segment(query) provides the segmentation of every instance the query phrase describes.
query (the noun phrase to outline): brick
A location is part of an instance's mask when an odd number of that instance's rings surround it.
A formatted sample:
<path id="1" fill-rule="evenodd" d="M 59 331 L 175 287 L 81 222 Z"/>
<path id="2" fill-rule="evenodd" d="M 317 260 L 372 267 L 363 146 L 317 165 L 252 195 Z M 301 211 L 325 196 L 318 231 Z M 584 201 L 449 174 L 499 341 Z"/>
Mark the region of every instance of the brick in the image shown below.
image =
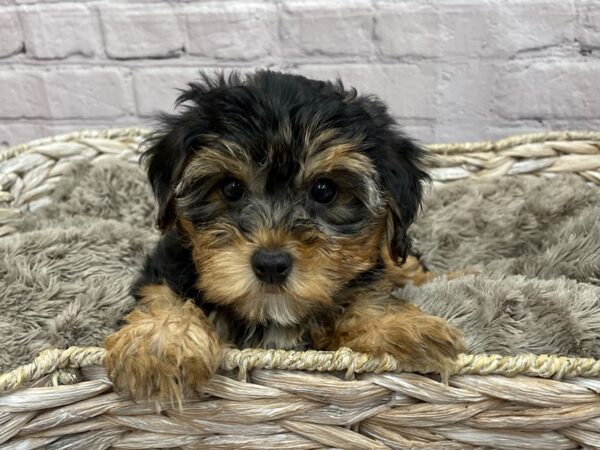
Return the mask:
<path id="1" fill-rule="evenodd" d="M 189 54 L 219 59 L 242 60 L 249 60 L 264 57 L 272 54 L 276 45 L 278 22 L 276 6 L 271 4 L 210 2 L 196 6 L 192 9 L 184 9 L 187 25 L 189 41 L 188 50 Z"/>
<path id="2" fill-rule="evenodd" d="M 31 136 L 36 136 L 38 133 L 37 127 L 27 124 L 12 124 L 0 123 L 0 149 L 2 149 L 23 143 L 24 143 L 32 139 Z"/>
<path id="3" fill-rule="evenodd" d="M 498 0 L 483 2 L 456 0 L 436 5 L 441 20 L 440 35 L 440 50 L 442 55 L 467 58 L 482 57 L 508 57 L 519 52 L 544 50 L 544 49 L 570 43 L 574 39 L 575 19 L 574 1 L 568 0 L 561 2 L 554 0 Z"/>
<path id="4" fill-rule="evenodd" d="M 293 71 L 313 78 L 335 80 L 339 75 L 345 85 L 355 87 L 360 94 L 376 94 L 389 105 L 392 114 L 399 118 L 435 118 L 435 109 L 436 73 L 432 64 L 415 65 L 411 64 L 378 65 L 374 64 L 349 64 L 344 65 L 311 65 L 301 66 Z"/>
<path id="5" fill-rule="evenodd" d="M 490 107 L 494 94 L 494 90 L 490 88 L 493 84 L 495 74 L 498 70 L 498 64 L 484 59 L 479 59 L 468 62 L 440 65 L 439 69 L 437 85 L 438 99 L 437 116 L 443 120 L 449 118 L 466 121 L 490 120 L 491 112 Z M 501 65 L 506 64 L 502 61 Z"/>
<path id="6" fill-rule="evenodd" d="M 426 144 L 434 142 L 434 129 L 431 124 L 415 123 L 407 123 L 403 121 L 400 125 L 400 129 L 410 138 L 416 140 L 420 144 Z"/>
<path id="7" fill-rule="evenodd" d="M 40 72 L 10 70 L 0 71 L 0 100 L 0 118 L 7 119 L 49 117 L 49 109 L 45 99 L 45 87 L 43 79 Z"/>
<path id="8" fill-rule="evenodd" d="M 499 0 L 498 16 L 493 31 L 502 40 L 498 41 L 499 48 L 509 54 L 532 50 L 536 50 L 573 43 L 575 33 L 575 7 L 572 0 L 557 1 L 553 0 Z"/>
<path id="9" fill-rule="evenodd" d="M 576 37 L 579 43 L 585 48 L 591 48 L 600 49 L 600 1 L 584 0 L 577 0 L 577 14 L 579 21 L 576 30 Z"/>
<path id="10" fill-rule="evenodd" d="M 462 57 L 474 58 L 494 55 L 499 47 L 499 40 L 503 38 L 496 35 L 494 29 L 498 14 L 497 5 L 488 1 L 449 1 L 432 4 L 438 11 L 440 19 L 439 51 L 442 56 L 451 58 Z"/>
<path id="11" fill-rule="evenodd" d="M 333 0 L 326 2 L 311 0 L 289 0 L 284 2 L 281 17 L 281 37 L 284 56 L 322 55 L 331 56 L 360 55 L 367 56 L 374 54 L 374 46 L 372 41 L 374 13 L 370 3 L 365 0 Z"/>
<path id="12" fill-rule="evenodd" d="M 108 69 L 94 68 L 92 69 L 68 69 L 45 72 L 44 77 L 47 93 L 47 100 L 52 118 L 66 119 L 71 118 L 111 118 L 130 114 L 133 110 L 133 102 L 130 83 L 118 69 Z"/>
<path id="13" fill-rule="evenodd" d="M 137 110 L 138 114 L 142 116 L 154 116 L 158 111 L 173 112 L 175 100 L 179 94 L 178 89 L 184 89 L 188 83 L 199 78 L 199 70 L 195 68 L 177 68 L 161 69 L 147 68 L 136 70 L 133 75 L 133 79 Z"/>
<path id="14" fill-rule="evenodd" d="M 43 124 L 34 122 L 32 123 L 0 123 L 0 148 L 9 147 L 28 142 L 32 140 L 37 139 L 55 134 L 53 127 Z"/>
<path id="15" fill-rule="evenodd" d="M 100 8 L 104 40 L 108 56 L 112 58 L 123 59 L 154 58 L 161 58 L 176 57 L 182 53 L 184 46 L 183 36 L 180 30 L 176 16 L 170 7 L 160 5 L 151 7 L 129 6 L 106 6 Z"/>
<path id="16" fill-rule="evenodd" d="M 25 31 L 25 38 L 27 53 L 38 59 L 61 59 L 73 55 L 80 55 L 88 57 L 94 56 L 99 45 L 98 34 L 94 17 L 86 6 L 71 3 L 66 5 L 35 5 L 24 8 L 22 14 L 22 18 Z"/>
<path id="17" fill-rule="evenodd" d="M 4 57 L 12 55 L 22 51 L 24 41 L 19 18 L 15 9 L 11 8 L 0 8 L 0 57 Z"/>
<path id="18" fill-rule="evenodd" d="M 484 139 L 490 139 L 495 140 L 504 138 L 508 136 L 519 134 L 543 132 L 550 130 L 579 130 L 583 131 L 596 130 L 600 129 L 600 119 L 586 119 L 575 118 L 571 119 L 551 119 L 540 121 L 527 120 L 509 121 L 495 121 L 486 128 L 483 135 Z"/>
<path id="19" fill-rule="evenodd" d="M 479 141 L 487 138 L 486 135 L 486 128 L 488 124 L 486 121 L 478 120 L 452 120 L 446 121 L 442 119 L 434 125 L 434 143 L 458 142 Z"/>
<path id="20" fill-rule="evenodd" d="M 555 128 L 541 121 L 529 120 L 520 120 L 516 121 L 495 121 L 491 123 L 488 123 L 484 130 L 480 132 L 480 136 L 477 140 L 485 139 L 488 140 L 496 140 L 505 138 L 509 136 L 520 134 L 535 133 L 551 130 L 570 129 L 570 128 L 559 127 Z"/>
<path id="21" fill-rule="evenodd" d="M 48 71 L 14 70 L 0 72 L 0 97 L 3 101 L 0 105 L 0 117 L 9 119 L 24 118 L 75 119 L 100 118 L 112 118 L 130 114 L 134 108 L 129 83 L 117 69 L 92 69 L 64 69 Z"/>
<path id="22" fill-rule="evenodd" d="M 43 3 L 48 4 L 64 3 L 67 1 L 63 0 L 4 0 L 7 1 L 12 1 L 13 3 L 26 5 L 31 4 Z M 77 3 L 90 3 L 95 0 L 78 0 Z"/>
<path id="23" fill-rule="evenodd" d="M 499 72 L 495 81 L 497 88 L 494 109 L 503 117 L 508 119 L 579 118 L 591 118 L 600 116 L 600 103 L 598 99 L 598 74 L 600 70 L 600 61 L 580 62 L 565 60 L 559 60 L 550 62 L 515 62 L 506 66 L 505 72 Z"/>
<path id="24" fill-rule="evenodd" d="M 390 57 L 401 57 L 410 56 L 433 57 L 439 55 L 440 27 L 440 17 L 435 6 L 430 4 L 402 2 L 404 3 L 381 4 L 375 15 L 375 40 L 383 55 Z"/>

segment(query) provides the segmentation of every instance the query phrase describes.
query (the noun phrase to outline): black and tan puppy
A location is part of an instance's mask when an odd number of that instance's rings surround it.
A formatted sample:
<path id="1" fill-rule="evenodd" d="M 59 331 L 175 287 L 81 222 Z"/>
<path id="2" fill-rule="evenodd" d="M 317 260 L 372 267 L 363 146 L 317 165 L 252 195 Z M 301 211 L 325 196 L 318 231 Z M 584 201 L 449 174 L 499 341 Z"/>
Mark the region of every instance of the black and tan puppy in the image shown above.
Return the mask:
<path id="1" fill-rule="evenodd" d="M 223 345 L 244 347 L 336 349 L 343 346 L 374 354 L 389 353 L 413 366 L 445 370 L 463 348 L 460 333 L 441 319 L 424 314 L 419 309 L 390 295 L 394 286 L 411 280 L 418 283 L 432 277 L 421 269 L 414 257 L 407 257 L 411 245 L 406 232 L 419 208 L 423 182 L 428 177 L 420 166 L 425 153 L 397 130 L 395 123 L 379 99 L 361 96 L 336 84 L 268 71 L 259 71 L 249 76 L 207 77 L 200 83 L 194 83 L 179 97 L 180 113 L 163 117 L 163 128 L 152 137 L 144 157 L 159 208 L 157 224 L 163 234 L 132 290 L 141 304 L 127 318 L 127 325 L 106 340 L 108 369 L 116 390 L 140 399 L 180 397 L 183 386 L 200 388 L 217 369 Z"/>

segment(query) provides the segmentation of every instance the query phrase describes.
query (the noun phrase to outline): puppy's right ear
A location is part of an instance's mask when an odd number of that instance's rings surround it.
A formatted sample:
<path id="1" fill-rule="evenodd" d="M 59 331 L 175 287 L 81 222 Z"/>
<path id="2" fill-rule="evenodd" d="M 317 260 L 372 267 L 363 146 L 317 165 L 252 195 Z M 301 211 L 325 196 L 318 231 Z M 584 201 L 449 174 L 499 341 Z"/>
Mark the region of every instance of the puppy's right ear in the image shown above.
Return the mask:
<path id="1" fill-rule="evenodd" d="M 216 72 L 213 76 L 201 71 L 199 80 L 188 84 L 187 89 L 181 90 L 174 106 L 182 111 L 177 114 L 163 114 L 160 118 L 160 128 L 145 140 L 146 149 L 142 157 L 142 162 L 146 165 L 148 177 L 150 181 L 158 204 L 157 226 L 163 233 L 174 224 L 176 219 L 175 202 L 176 189 L 182 177 L 184 170 L 192 155 L 202 147 L 202 143 L 210 130 L 210 124 L 214 119 L 213 114 L 209 113 L 211 109 L 210 91 L 222 91 L 230 87 L 243 84 L 239 73 L 232 71 L 227 77 L 224 72 Z"/>
<path id="2" fill-rule="evenodd" d="M 175 222 L 176 214 L 174 200 L 176 187 L 181 179 L 185 167 L 193 150 L 195 139 L 198 135 L 198 126 L 192 127 L 187 126 L 185 117 L 176 115 L 162 115 L 162 129 L 154 133 L 146 139 L 145 144 L 148 146 L 142 157 L 142 162 L 146 165 L 148 177 L 150 182 L 158 205 L 157 228 L 164 232 Z"/>

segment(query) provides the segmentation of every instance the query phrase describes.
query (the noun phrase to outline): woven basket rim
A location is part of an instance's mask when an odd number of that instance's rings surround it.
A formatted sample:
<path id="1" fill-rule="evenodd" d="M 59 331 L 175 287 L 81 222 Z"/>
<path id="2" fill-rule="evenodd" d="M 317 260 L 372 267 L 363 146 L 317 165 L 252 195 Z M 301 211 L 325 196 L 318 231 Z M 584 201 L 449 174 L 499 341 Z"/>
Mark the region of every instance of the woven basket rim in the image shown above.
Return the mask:
<path id="1" fill-rule="evenodd" d="M 404 372 L 429 373 L 434 370 L 415 370 L 399 361 L 390 355 L 379 357 L 363 353 L 355 352 L 348 348 L 341 348 L 335 351 L 260 349 L 249 348 L 245 349 L 227 349 L 223 351 L 220 368 L 226 371 L 238 371 L 239 377 L 243 380 L 251 369 L 290 370 L 329 372 L 346 372 L 347 377 L 360 373 Z M 529 353 L 507 356 L 483 353 L 481 354 L 460 354 L 454 366 L 449 372 L 441 375 L 445 379 L 452 375 L 498 375 L 513 376 L 520 375 L 538 378 L 552 378 L 557 380 L 574 377 L 600 377 L 600 359 L 543 354 L 539 355 Z M 43 351 L 31 362 L 0 375 L 0 393 L 13 391 L 27 384 L 62 369 L 79 369 L 92 366 L 103 366 L 105 358 L 105 349 L 97 347 L 82 347 L 75 346 L 65 349 L 48 349 Z"/>
<path id="2" fill-rule="evenodd" d="M 133 138 L 144 138 L 150 134 L 152 130 L 142 127 L 127 127 L 123 128 L 113 128 L 98 130 L 83 130 L 51 136 L 33 140 L 0 150 L 0 162 L 13 158 L 41 146 L 49 144 L 74 141 L 84 139 L 110 139 L 130 137 Z"/>
<path id="3" fill-rule="evenodd" d="M 515 134 L 499 140 L 467 141 L 455 143 L 448 143 L 430 144 L 423 146 L 433 153 L 445 155 L 480 152 L 496 152 L 521 145 L 557 141 L 600 141 L 600 131 L 577 131 L 557 131 L 534 133 Z M 2 162 L 43 145 L 85 139 L 93 139 L 102 138 L 109 139 L 130 137 L 135 138 L 144 138 L 150 135 L 153 130 L 143 127 L 126 127 L 122 128 L 113 128 L 98 130 L 82 130 L 38 139 L 16 145 L 0 151 L 0 162 Z"/>

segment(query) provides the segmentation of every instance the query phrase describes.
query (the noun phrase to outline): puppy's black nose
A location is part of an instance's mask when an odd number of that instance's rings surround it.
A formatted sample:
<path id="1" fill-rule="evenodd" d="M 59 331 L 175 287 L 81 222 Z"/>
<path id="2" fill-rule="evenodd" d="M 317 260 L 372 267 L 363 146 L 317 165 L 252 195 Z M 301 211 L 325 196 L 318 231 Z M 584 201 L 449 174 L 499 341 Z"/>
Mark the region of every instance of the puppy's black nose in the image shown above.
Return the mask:
<path id="1" fill-rule="evenodd" d="M 261 249 L 256 251 L 251 258 L 252 268 L 258 279 L 266 283 L 277 284 L 283 283 L 286 279 L 292 268 L 292 258 L 290 254 L 282 250 L 271 250 Z"/>

